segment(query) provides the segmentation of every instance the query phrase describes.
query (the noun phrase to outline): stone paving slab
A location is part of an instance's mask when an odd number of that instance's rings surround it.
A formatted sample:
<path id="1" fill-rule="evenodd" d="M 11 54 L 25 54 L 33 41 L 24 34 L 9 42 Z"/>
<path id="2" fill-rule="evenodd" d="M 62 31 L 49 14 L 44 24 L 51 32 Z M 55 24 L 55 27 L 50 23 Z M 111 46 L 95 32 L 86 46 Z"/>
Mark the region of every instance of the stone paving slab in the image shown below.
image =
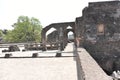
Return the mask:
<path id="1" fill-rule="evenodd" d="M 1 59 L 0 62 L 0 80 L 77 80 L 76 63 L 73 59 L 72 57 L 69 57 L 65 58 L 36 58 L 32 59 L 34 58 L 26 59 Z"/>
<path id="2" fill-rule="evenodd" d="M 73 44 L 75 43 L 68 43 L 63 52 L 73 52 Z"/>
<path id="3" fill-rule="evenodd" d="M 67 48 L 66 47 L 66 52 L 63 52 L 62 55 L 67 56 L 72 56 L 70 57 L 57 57 L 49 58 L 51 57 L 43 58 L 10 58 L 6 59 L 2 58 L 0 60 L 0 80 L 77 80 L 77 74 L 76 61 L 75 61 L 73 56 L 72 58 L 73 53 L 72 44 L 71 47 Z M 38 51 L 28 51 L 26 52 L 12 52 L 13 56 L 30 56 L 33 54 L 31 53 L 36 53 L 38 52 L 39 56 L 55 56 L 57 51 L 46 51 L 42 52 Z M 2 54 L 4 53 L 0 54 L 0 56 L 1 56 L 7 53 Z"/>

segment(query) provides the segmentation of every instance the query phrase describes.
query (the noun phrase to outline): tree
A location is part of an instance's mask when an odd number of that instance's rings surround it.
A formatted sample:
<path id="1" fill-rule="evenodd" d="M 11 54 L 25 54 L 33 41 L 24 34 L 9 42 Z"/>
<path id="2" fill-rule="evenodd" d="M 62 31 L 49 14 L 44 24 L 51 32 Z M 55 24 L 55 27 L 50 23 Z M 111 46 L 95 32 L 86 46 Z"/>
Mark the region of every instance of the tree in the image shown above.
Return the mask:
<path id="1" fill-rule="evenodd" d="M 5 29 L 1 31 L 4 33 L 2 34 L 6 35 L 8 30 L 7 29 Z"/>
<path id="2" fill-rule="evenodd" d="M 42 25 L 41 25 L 39 20 L 35 18 L 31 17 L 33 18 L 30 18 L 26 16 L 20 16 L 17 20 L 17 22 L 12 25 L 14 28 L 12 31 L 8 31 L 6 37 L 5 35 L 5 40 L 9 42 L 40 42 L 41 38 L 41 35 Z"/>
<path id="3" fill-rule="evenodd" d="M 3 33 L 1 29 L 0 32 L 0 37 L 3 37 Z"/>

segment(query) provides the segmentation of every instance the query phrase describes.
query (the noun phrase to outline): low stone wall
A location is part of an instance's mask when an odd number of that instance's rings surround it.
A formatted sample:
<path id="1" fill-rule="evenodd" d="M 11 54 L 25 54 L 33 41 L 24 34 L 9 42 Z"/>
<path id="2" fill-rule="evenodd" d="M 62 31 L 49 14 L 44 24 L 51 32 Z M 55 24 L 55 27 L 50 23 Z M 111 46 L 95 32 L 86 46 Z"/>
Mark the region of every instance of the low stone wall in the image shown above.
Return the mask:
<path id="1" fill-rule="evenodd" d="M 36 45 L 41 45 L 41 43 L 35 43 L 33 42 L 29 43 L 25 42 L 27 43 L 2 43 L 0 44 L 0 48 L 7 48 L 12 45 L 17 45 L 19 47 L 24 47 L 25 44 L 31 45 L 38 44 Z"/>
<path id="2" fill-rule="evenodd" d="M 84 48 L 78 48 L 77 51 L 78 49 L 77 53 L 78 52 L 77 56 L 79 59 L 80 60 L 78 64 L 78 61 L 77 62 L 78 65 L 79 63 L 81 64 L 79 65 L 77 66 L 79 67 L 80 66 L 80 70 L 81 68 L 82 70 L 83 73 L 82 73 L 84 80 L 112 80 L 112 78 L 105 73 L 102 69 L 97 63 L 89 54 Z"/>

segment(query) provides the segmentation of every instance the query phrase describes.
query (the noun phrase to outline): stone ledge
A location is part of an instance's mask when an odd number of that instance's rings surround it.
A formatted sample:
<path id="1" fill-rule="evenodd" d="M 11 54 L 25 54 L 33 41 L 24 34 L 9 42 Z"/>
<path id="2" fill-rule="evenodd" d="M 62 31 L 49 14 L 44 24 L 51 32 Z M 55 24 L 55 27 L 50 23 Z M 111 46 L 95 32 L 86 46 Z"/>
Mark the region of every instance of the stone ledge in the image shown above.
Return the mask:
<path id="1" fill-rule="evenodd" d="M 80 59 L 81 64 L 84 74 L 84 76 L 85 80 L 112 80 L 112 77 L 108 76 L 97 63 L 89 54 L 84 48 L 78 48 L 78 55 Z"/>

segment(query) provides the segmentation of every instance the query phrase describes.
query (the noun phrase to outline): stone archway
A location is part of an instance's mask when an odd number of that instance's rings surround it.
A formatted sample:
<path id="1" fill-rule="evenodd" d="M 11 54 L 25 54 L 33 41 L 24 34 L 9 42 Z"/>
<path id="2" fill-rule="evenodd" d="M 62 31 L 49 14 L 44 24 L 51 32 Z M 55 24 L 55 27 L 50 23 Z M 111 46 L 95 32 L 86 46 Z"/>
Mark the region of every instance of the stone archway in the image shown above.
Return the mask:
<path id="1" fill-rule="evenodd" d="M 69 25 L 70 27 L 71 25 L 73 32 L 75 28 L 73 27 L 75 27 L 75 23 L 73 22 L 67 22 L 65 23 L 57 23 L 51 24 L 47 26 L 44 28 L 43 27 L 42 34 L 42 42 L 43 50 L 46 50 L 48 48 L 46 47 L 47 41 L 46 34 L 49 29 L 54 28 L 55 28 L 58 33 L 58 37 L 59 41 L 58 43 L 62 43 L 64 48 L 64 46 L 65 46 L 67 42 L 67 38 L 65 37 L 68 37 L 64 34 L 66 34 L 66 30 Z M 53 34 L 52 32 L 51 35 Z M 50 38 L 49 40 L 51 40 Z"/>

